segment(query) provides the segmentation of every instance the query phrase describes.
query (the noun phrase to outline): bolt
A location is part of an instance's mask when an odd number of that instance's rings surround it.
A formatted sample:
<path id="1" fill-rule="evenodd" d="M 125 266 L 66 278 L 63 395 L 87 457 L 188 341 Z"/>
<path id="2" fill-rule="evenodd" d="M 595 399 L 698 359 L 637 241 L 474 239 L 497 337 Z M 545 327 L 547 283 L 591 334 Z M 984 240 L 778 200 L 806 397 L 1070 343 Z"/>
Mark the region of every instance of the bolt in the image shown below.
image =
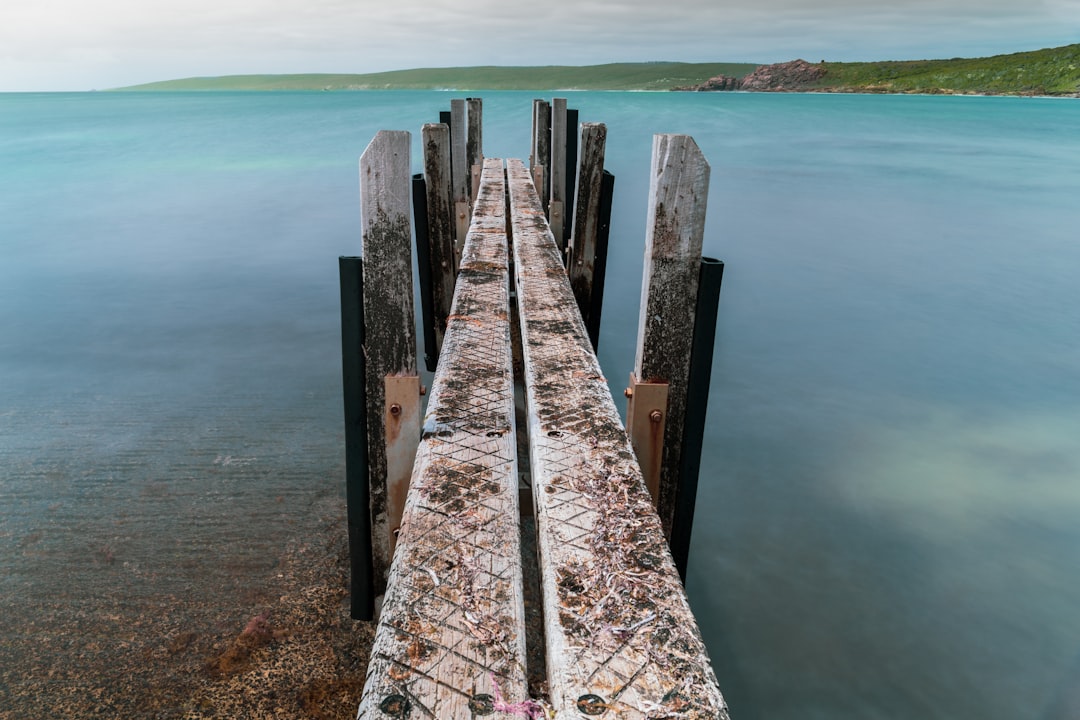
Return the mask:
<path id="1" fill-rule="evenodd" d="M 477 694 L 470 699 L 468 704 L 471 711 L 478 716 L 485 716 L 494 713 L 494 697 L 488 694 Z"/>
<path id="2" fill-rule="evenodd" d="M 402 411 L 402 408 L 400 404 L 395 403 L 391 405 L 390 410 L 391 415 L 395 416 L 395 417 L 400 415 Z"/>
<path id="3" fill-rule="evenodd" d="M 577 707 L 580 712 L 586 715 L 594 716 L 603 714 L 608 708 L 607 703 L 599 696 L 592 694 L 586 694 L 579 697 L 577 701 Z"/>
<path id="4" fill-rule="evenodd" d="M 428 389 L 426 386 L 422 385 L 421 384 L 419 392 L 420 396 L 426 396 Z"/>
<path id="5" fill-rule="evenodd" d="M 627 387 L 629 388 L 624 389 L 624 395 L 627 399 L 632 398 L 634 393 L 632 387 Z"/>
<path id="6" fill-rule="evenodd" d="M 380 702 L 379 709 L 388 716 L 394 718 L 403 718 L 407 717 L 411 709 L 410 703 L 404 696 L 397 694 L 392 694 L 387 696 Z"/>
<path id="7" fill-rule="evenodd" d="M 649 415 L 650 421 L 654 423 L 659 423 L 663 417 L 663 413 L 659 410 L 652 410 Z"/>

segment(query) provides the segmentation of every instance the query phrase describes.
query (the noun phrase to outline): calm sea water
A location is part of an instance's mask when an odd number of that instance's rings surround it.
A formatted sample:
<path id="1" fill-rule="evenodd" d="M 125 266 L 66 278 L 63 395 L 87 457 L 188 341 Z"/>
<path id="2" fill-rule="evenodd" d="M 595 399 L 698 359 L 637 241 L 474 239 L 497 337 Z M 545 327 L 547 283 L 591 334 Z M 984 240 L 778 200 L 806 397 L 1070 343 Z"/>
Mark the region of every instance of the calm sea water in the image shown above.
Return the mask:
<path id="1" fill-rule="evenodd" d="M 652 133 L 693 134 L 713 165 L 705 252 L 727 261 L 688 589 L 733 714 L 738 718 L 1080 718 L 1080 132 L 1080 103 L 1035 99 L 773 95 L 570 93 L 584 120 L 609 124 L 608 166 L 617 181 L 601 361 L 616 391 L 632 367 Z M 412 130 L 417 167 L 419 127 L 449 106 L 449 93 L 369 93 L 0 95 L 0 598 L 9 633 L 43 605 L 85 607 L 121 589 L 133 604 L 189 595 L 222 603 L 272 571 L 280 545 L 320 499 L 344 494 L 336 256 L 360 253 L 356 160 L 378 128 Z M 488 156 L 527 157 L 531 94 L 486 94 L 484 147 Z"/>

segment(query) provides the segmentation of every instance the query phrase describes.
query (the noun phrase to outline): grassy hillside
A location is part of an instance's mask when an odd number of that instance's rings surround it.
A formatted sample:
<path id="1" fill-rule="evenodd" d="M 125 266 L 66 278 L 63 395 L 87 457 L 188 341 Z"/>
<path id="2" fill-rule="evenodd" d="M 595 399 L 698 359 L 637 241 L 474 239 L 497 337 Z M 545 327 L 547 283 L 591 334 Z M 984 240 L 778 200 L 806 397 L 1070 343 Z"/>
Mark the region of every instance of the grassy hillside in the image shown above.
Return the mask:
<path id="1" fill-rule="evenodd" d="M 138 91 L 230 90 L 358 90 L 369 89 L 548 90 L 576 89 L 587 90 L 667 90 L 675 86 L 696 84 L 720 74 L 742 77 L 758 65 L 745 63 L 688 63 L 656 62 L 652 63 L 623 63 L 588 66 L 428 68 L 364 74 L 248 75 L 182 79 L 134 86 L 118 89 Z"/>
<path id="2" fill-rule="evenodd" d="M 866 92 L 905 92 L 934 93 L 938 92 L 1037 95 L 1074 94 L 1080 92 L 1080 43 L 1068 46 L 1036 51 L 974 59 L 855 63 L 824 63 L 826 75 L 807 89 Z"/>

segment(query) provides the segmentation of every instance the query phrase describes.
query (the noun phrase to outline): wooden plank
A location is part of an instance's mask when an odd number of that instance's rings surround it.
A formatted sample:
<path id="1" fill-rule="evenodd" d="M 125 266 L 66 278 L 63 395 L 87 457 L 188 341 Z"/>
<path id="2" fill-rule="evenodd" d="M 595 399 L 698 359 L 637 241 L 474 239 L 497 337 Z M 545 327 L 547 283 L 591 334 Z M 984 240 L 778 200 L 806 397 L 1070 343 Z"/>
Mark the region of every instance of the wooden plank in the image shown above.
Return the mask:
<path id="1" fill-rule="evenodd" d="M 387 439 L 385 417 L 385 376 L 413 376 L 417 375 L 411 251 L 410 198 L 411 175 L 410 160 L 410 132 L 385 130 L 378 132 L 360 159 L 365 341 L 368 462 L 375 595 L 383 594 L 391 560 L 387 478 Z"/>
<path id="2" fill-rule="evenodd" d="M 581 139 L 578 164 L 580 177 L 577 186 L 577 198 L 574 207 L 572 242 L 569 256 L 568 273 L 578 306 L 588 328 L 591 322 L 590 316 L 593 306 L 594 274 L 600 225 L 600 212 L 607 129 L 603 123 L 583 123 L 581 130 Z"/>
<path id="3" fill-rule="evenodd" d="M 441 359 L 435 375 L 390 580 L 359 709 L 358 718 L 521 718 L 525 708 L 539 708 L 527 702 L 516 456 L 504 185 L 501 160 L 486 160 L 476 216 L 469 233 Z"/>
<path id="4" fill-rule="evenodd" d="M 548 219 L 556 242 L 565 259 L 566 244 L 564 235 L 565 215 L 567 206 L 566 189 L 566 140 L 567 102 L 565 98 L 554 98 L 551 107 L 551 160 L 549 168 L 550 180 L 550 198 L 548 208 Z"/>
<path id="5" fill-rule="evenodd" d="M 645 259 L 634 375 L 641 381 L 663 381 L 670 385 L 658 508 L 666 536 L 671 535 L 678 498 L 678 481 L 694 328 L 710 170 L 709 165 L 692 137 L 684 135 L 656 135 L 654 139 L 646 233 Z"/>
<path id="6" fill-rule="evenodd" d="M 667 717 L 728 718 L 725 705 L 639 469 L 581 319 L 557 249 L 527 170 L 519 160 L 508 162 L 516 284 L 525 366 L 531 446 L 530 456 L 543 584 L 548 676 L 552 704 L 558 718 L 573 718 L 605 712 L 608 717 L 639 719 Z"/>
<path id="7" fill-rule="evenodd" d="M 394 554 L 420 435 L 420 380 L 417 375 L 405 376 L 388 376 L 384 378 L 385 387 L 384 398 L 384 424 L 386 435 L 387 479 L 387 519 L 390 547 L 390 557 Z"/>
<path id="8" fill-rule="evenodd" d="M 422 140 L 424 151 L 424 169 L 427 201 L 428 233 L 435 337 L 436 343 L 435 356 L 440 352 L 453 297 L 455 279 L 457 272 L 457 257 L 454 251 L 454 239 L 456 228 L 451 193 L 450 128 L 443 124 L 425 124 L 422 129 Z"/>

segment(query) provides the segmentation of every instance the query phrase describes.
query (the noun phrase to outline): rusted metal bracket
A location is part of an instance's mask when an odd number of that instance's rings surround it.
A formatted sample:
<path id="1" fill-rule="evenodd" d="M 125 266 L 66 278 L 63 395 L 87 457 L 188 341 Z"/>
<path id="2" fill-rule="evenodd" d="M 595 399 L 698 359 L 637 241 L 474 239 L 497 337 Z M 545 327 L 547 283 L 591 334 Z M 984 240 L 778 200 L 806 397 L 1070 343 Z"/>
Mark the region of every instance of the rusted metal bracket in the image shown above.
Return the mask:
<path id="1" fill-rule="evenodd" d="M 389 531 L 390 552 L 392 557 L 401 523 L 410 480 L 420 437 L 420 396 L 424 392 L 418 376 L 398 376 L 388 375 L 384 377 L 385 389 L 384 420 L 387 466 L 387 519 Z"/>
<path id="2" fill-rule="evenodd" d="M 663 457 L 664 435 L 667 417 L 669 384 L 665 382 L 641 382 L 631 372 L 629 386 L 624 393 L 628 400 L 626 429 L 654 505 L 658 504 L 661 470 Z"/>
<path id="3" fill-rule="evenodd" d="M 456 226 L 456 238 L 454 246 L 455 254 L 455 268 L 460 267 L 460 264 L 465 243 L 471 221 L 471 208 L 468 202 L 464 201 L 457 201 L 454 205 L 454 218 Z"/>

